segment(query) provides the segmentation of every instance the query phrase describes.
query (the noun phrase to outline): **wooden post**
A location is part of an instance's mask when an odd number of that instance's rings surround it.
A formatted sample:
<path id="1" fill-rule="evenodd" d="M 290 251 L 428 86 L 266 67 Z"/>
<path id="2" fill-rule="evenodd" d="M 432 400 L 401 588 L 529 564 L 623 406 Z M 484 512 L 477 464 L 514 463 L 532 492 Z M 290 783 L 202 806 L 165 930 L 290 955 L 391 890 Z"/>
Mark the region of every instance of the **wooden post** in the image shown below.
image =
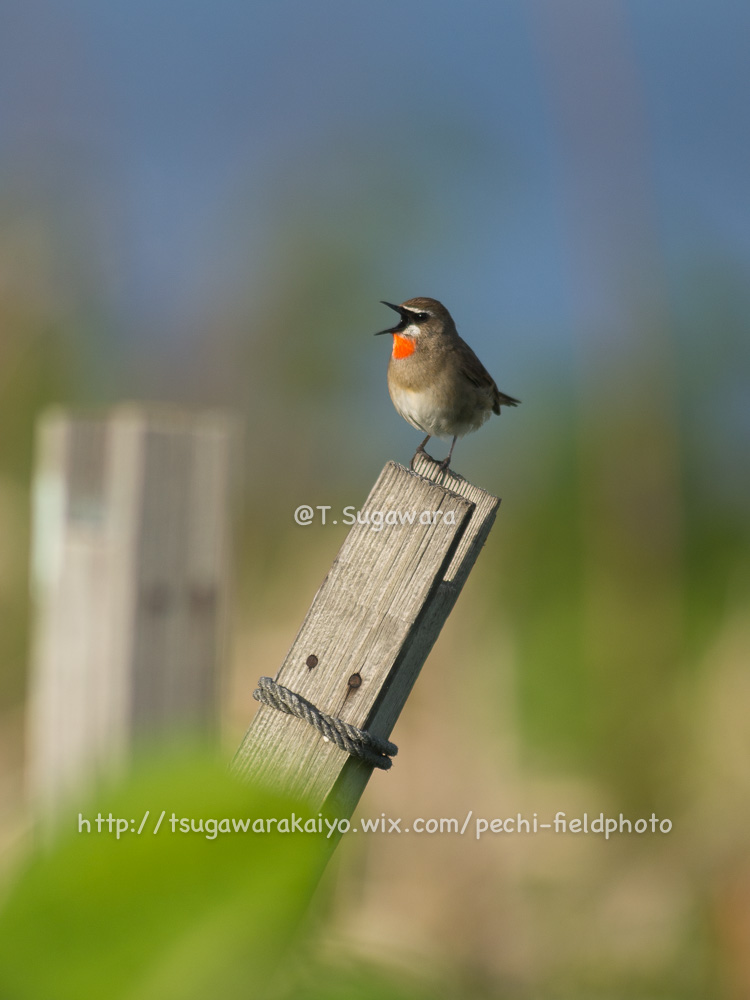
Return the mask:
<path id="1" fill-rule="evenodd" d="M 361 522 L 354 525 L 327 575 L 275 680 L 314 704 L 317 708 L 382 738 L 388 738 L 422 666 L 462 588 L 493 523 L 500 500 L 451 473 L 444 473 L 434 461 L 419 455 L 414 473 L 392 462 L 386 465 L 362 508 Z M 327 741 L 306 722 L 261 705 L 235 757 L 236 772 L 278 787 L 339 818 L 351 816 L 373 768 Z M 414 523 L 385 524 L 380 531 L 372 529 L 373 512 L 414 513 Z"/>
<path id="2" fill-rule="evenodd" d="M 157 738 L 176 728 L 209 732 L 215 727 L 218 703 L 218 667 L 222 652 L 227 588 L 230 428 L 224 416 L 130 406 L 98 419 L 79 418 L 57 411 L 46 415 L 39 425 L 34 500 L 33 585 L 36 616 L 35 645 L 29 695 L 29 771 L 32 797 L 40 813 L 49 815 L 74 792 L 79 792 L 118 762 L 125 765 L 137 737 Z"/>

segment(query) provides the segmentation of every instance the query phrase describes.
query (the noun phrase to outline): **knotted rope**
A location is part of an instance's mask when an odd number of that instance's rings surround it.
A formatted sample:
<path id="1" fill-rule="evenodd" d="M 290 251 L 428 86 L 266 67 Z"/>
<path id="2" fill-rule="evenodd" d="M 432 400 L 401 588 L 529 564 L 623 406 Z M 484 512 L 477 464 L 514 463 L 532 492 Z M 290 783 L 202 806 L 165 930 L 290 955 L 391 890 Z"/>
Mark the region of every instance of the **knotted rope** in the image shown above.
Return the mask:
<path id="1" fill-rule="evenodd" d="M 258 687 L 252 694 L 255 699 L 275 709 L 302 719 L 312 726 L 328 740 L 351 755 L 360 758 L 375 767 L 385 770 L 392 766 L 391 758 L 397 754 L 398 750 L 397 746 L 389 741 L 381 739 L 341 719 L 323 713 L 313 704 L 289 689 L 276 683 L 271 677 L 260 677 Z"/>

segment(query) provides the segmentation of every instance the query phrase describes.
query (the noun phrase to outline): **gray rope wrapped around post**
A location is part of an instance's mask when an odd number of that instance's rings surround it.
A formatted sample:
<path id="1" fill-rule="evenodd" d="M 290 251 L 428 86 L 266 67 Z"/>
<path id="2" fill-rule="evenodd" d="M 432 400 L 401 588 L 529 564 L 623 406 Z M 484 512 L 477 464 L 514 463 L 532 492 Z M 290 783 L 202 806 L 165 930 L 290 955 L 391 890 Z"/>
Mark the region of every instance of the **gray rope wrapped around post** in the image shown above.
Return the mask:
<path id="1" fill-rule="evenodd" d="M 278 710 L 304 720 L 318 731 L 328 740 L 351 755 L 359 758 L 380 769 L 387 770 L 392 766 L 391 758 L 397 754 L 398 750 L 397 746 L 389 741 L 381 739 L 340 719 L 321 712 L 316 706 L 289 689 L 278 684 L 271 677 L 261 677 L 252 696 L 258 701 Z"/>

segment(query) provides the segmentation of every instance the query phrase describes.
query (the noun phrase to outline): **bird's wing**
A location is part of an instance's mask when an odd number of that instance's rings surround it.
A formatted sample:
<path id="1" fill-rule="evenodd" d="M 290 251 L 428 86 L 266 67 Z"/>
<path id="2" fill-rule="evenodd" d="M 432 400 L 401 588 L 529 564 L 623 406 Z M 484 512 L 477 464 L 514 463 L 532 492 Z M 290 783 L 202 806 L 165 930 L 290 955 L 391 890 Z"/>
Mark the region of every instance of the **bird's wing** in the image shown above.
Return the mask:
<path id="1" fill-rule="evenodd" d="M 488 391 L 492 394 L 493 411 L 499 414 L 501 405 L 512 406 L 518 405 L 521 401 L 500 391 L 492 378 L 469 345 L 461 341 L 459 347 L 462 362 L 461 371 L 465 378 L 479 389 Z"/>
<path id="2" fill-rule="evenodd" d="M 461 341 L 458 346 L 461 361 L 460 369 L 465 378 L 478 388 L 497 390 L 494 380 L 487 371 L 478 358 L 470 346 L 463 341 Z"/>

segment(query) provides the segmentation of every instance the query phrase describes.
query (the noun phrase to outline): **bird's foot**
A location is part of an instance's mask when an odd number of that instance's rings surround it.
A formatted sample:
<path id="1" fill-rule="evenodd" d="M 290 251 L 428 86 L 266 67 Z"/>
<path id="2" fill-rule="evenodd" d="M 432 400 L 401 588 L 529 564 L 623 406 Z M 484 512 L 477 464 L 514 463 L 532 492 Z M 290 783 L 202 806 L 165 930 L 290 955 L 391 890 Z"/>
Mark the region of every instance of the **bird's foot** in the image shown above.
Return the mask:
<path id="1" fill-rule="evenodd" d="M 436 464 L 440 470 L 444 472 L 448 470 L 449 468 L 451 457 L 450 455 L 441 461 L 439 461 L 428 453 L 426 451 L 423 447 L 419 447 L 410 461 L 410 469 L 414 472 L 414 464 L 417 458 L 421 454 L 428 460 Z"/>
<path id="2" fill-rule="evenodd" d="M 420 444 L 417 449 L 410 463 L 410 469 L 414 472 L 414 463 L 418 455 L 421 454 L 431 461 L 435 460 L 425 452 L 425 447 L 430 439 L 431 435 L 429 433 Z"/>

